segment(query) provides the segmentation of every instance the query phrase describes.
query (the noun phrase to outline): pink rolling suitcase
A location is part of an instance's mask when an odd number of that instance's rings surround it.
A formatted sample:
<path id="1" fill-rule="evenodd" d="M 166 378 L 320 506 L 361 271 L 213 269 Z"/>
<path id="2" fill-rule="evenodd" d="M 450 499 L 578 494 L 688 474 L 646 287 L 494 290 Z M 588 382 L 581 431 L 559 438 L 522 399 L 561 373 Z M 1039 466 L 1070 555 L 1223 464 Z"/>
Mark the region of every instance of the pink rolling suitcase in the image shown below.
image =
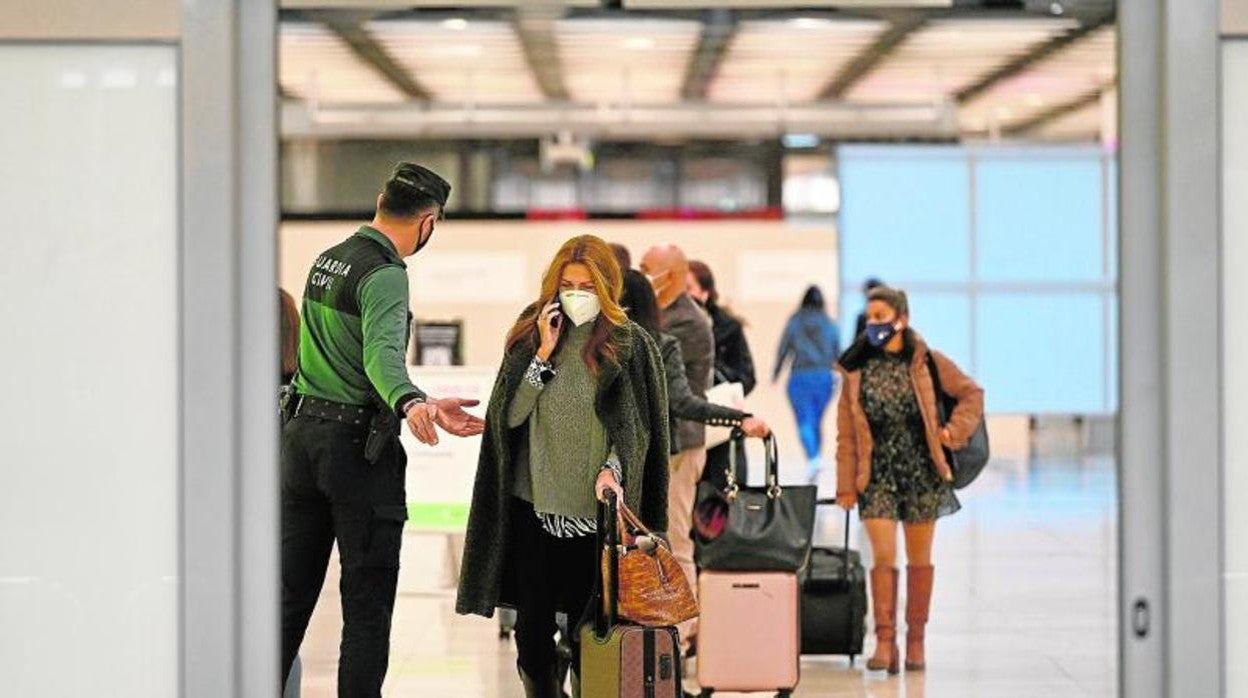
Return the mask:
<path id="1" fill-rule="evenodd" d="M 800 624 L 799 601 L 800 587 L 796 573 L 787 572 L 725 572 L 703 571 L 699 578 L 699 600 L 701 611 L 697 641 L 697 678 L 704 698 L 710 698 L 716 691 L 735 692 L 768 692 L 786 698 L 797 687 L 800 675 Z"/>

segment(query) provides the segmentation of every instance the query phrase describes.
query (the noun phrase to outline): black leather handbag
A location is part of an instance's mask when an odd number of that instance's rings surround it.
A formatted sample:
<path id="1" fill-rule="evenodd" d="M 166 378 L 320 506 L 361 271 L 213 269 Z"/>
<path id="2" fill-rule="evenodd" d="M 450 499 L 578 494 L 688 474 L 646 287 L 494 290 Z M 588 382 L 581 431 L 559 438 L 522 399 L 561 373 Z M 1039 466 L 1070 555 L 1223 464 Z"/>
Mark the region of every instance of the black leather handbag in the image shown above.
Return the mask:
<path id="1" fill-rule="evenodd" d="M 988 463 L 990 456 L 989 440 L 985 421 L 983 417 L 967 443 L 963 448 L 956 450 L 944 448 L 945 454 L 953 473 L 953 486 L 957 489 L 962 489 L 971 484 L 980 474 Z M 937 397 L 938 418 L 942 428 L 948 421 L 949 417 L 957 407 L 958 401 L 953 397 L 946 394 L 941 385 L 933 355 L 929 352 L 927 356 L 927 362 Z"/>
<path id="2" fill-rule="evenodd" d="M 700 569 L 720 571 L 778 571 L 795 572 L 805 567 L 810 557 L 817 495 L 816 486 L 781 486 L 778 481 L 778 452 L 774 435 L 766 438 L 766 485 L 762 487 L 743 486 L 736 481 L 734 471 L 736 448 L 731 449 L 730 463 L 726 475 L 728 486 L 724 490 L 707 481 L 700 482 L 694 513 L 695 558 Z M 732 438 L 733 445 L 744 439 L 744 435 L 737 429 Z"/>

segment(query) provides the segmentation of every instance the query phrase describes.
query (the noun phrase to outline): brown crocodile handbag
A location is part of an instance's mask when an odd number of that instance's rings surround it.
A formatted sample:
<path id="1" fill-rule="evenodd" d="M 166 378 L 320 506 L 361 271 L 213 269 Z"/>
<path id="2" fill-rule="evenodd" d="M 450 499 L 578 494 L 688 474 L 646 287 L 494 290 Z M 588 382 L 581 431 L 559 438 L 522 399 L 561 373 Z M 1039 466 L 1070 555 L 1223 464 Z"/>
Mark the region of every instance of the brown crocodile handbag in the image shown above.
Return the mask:
<path id="1" fill-rule="evenodd" d="M 619 616 L 636 624 L 649 627 L 671 626 L 698 616 L 698 607 L 696 599 L 682 570 L 671 551 L 667 542 L 647 529 L 635 514 L 621 503 L 617 523 L 620 535 L 618 578 L 619 590 Z M 604 579 L 608 579 L 605 554 L 603 568 Z"/>

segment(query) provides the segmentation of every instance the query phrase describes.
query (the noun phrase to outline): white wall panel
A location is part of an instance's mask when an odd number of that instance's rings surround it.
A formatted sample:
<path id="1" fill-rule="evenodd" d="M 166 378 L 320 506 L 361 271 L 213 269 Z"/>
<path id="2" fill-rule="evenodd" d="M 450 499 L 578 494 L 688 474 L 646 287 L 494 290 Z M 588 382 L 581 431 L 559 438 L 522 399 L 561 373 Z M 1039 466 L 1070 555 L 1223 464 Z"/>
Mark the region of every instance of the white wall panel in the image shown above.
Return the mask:
<path id="1" fill-rule="evenodd" d="M 0 45 L 0 312 L 5 328 L 0 375 L 0 552 L 0 692 L 7 696 L 59 696 L 106 695 L 163 698 L 178 693 L 178 372 L 177 345 L 178 201 L 176 51 L 172 46 L 66 45 Z"/>
<path id="2" fill-rule="evenodd" d="M 1223 307 L 1219 317 L 1223 324 L 1224 415 L 1223 532 L 1224 586 L 1225 600 L 1224 657 L 1231 658 L 1248 658 L 1248 487 L 1248 430 L 1243 428 L 1248 422 L 1248 277 L 1241 272 L 1248 266 L 1248 199 L 1243 195 L 1248 189 L 1248 40 L 1224 42 L 1222 53 L 1223 194 L 1222 253 Z M 1226 662 L 1226 697 L 1248 698 L 1248 663 L 1233 660 Z"/>

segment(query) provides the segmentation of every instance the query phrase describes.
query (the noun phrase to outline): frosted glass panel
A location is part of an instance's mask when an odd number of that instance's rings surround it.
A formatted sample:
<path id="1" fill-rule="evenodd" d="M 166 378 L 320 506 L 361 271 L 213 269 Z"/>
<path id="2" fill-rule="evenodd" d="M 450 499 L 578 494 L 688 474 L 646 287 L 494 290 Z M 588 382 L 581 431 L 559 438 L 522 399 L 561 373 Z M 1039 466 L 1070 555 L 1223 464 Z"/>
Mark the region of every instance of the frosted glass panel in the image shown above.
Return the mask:
<path id="1" fill-rule="evenodd" d="M 1099 413 L 1105 410 L 1103 370 L 1108 344 L 1105 337 L 1103 296 L 1095 293 L 1066 293 L 1026 294 L 995 293 L 982 295 L 978 301 L 977 324 L 977 377 L 986 390 L 986 408 L 994 413 L 1044 413 L 1059 410 L 1074 414 Z"/>
<path id="2" fill-rule="evenodd" d="M 844 193 L 840 231 L 843 259 L 842 313 L 847 327 L 864 303 L 858 284 L 873 275 L 910 292 L 914 326 L 986 386 L 989 410 L 999 413 L 1105 414 L 1116 408 L 1117 361 L 1116 340 L 1117 207 L 1113 158 L 1096 148 L 1062 146 L 978 147 L 848 146 L 838 155 Z M 1040 365 L 1050 373 L 1041 381 L 1027 372 Z"/>
<path id="3" fill-rule="evenodd" d="M 971 305 L 968 295 L 960 293 L 930 292 L 917 292 L 908 294 L 911 308 L 911 324 L 932 347 L 947 355 L 966 371 L 972 371 Z"/>
<path id="4" fill-rule="evenodd" d="M 978 164 L 976 197 L 978 236 L 977 263 L 979 278 L 985 281 L 1097 281 L 1104 277 L 1104 260 L 1102 234 L 1102 171 L 1100 158 L 1093 154 L 1076 158 L 985 158 Z"/>
<path id="5" fill-rule="evenodd" d="M 969 277 L 969 243 L 970 225 L 969 166 L 964 151 L 942 147 L 907 148 L 847 147 L 839 151 L 842 194 L 840 229 L 842 238 L 843 278 L 846 284 L 857 284 L 874 275 L 896 282 L 963 282 Z"/>
<path id="6" fill-rule="evenodd" d="M 0 47 L 0 217 L 5 250 L 0 257 L 0 313 L 7 329 L 0 379 L 4 483 L 0 495 L 0 690 L 6 696 L 115 696 L 163 698 L 177 694 L 178 501 L 177 344 L 178 195 L 176 53 L 170 46 L 9 45 Z"/>

